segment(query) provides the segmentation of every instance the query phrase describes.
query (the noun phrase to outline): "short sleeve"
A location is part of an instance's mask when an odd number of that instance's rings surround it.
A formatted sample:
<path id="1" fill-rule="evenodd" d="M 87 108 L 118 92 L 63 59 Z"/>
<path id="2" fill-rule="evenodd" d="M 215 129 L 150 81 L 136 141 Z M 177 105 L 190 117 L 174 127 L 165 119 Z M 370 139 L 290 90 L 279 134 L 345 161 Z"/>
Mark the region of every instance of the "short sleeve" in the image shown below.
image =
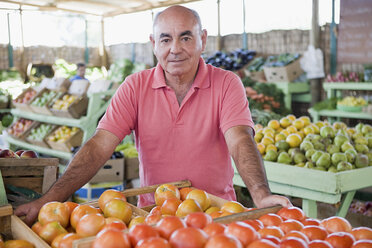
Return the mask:
<path id="1" fill-rule="evenodd" d="M 131 81 L 131 77 L 127 77 L 127 78 L 124 82 L 118 89 L 112 98 L 110 103 L 104 115 L 98 124 L 97 129 L 101 129 L 106 130 L 114 134 L 121 140 L 127 135 L 134 129 L 137 118 L 137 100 L 135 92 L 134 82 Z"/>
<path id="2" fill-rule="evenodd" d="M 239 77 L 232 73 L 229 73 L 225 80 L 223 90 L 223 96 L 221 105 L 220 120 L 220 127 L 223 133 L 224 133 L 230 128 L 234 126 L 243 125 L 247 125 L 253 128 L 254 126 L 251 115 L 249 107 L 249 103 L 245 93 L 244 87 Z"/>

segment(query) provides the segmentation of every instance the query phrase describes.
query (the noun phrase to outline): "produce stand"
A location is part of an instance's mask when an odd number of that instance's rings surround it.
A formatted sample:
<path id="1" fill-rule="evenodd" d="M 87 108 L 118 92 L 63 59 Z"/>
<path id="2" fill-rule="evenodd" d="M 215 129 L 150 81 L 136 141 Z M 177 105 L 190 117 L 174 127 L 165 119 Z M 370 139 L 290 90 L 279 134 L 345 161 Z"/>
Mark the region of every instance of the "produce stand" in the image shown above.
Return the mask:
<path id="1" fill-rule="evenodd" d="M 285 107 L 289 109 L 291 109 L 292 101 L 305 102 L 310 102 L 311 100 L 310 87 L 308 82 L 268 82 L 266 83 L 274 84 L 280 89 L 283 91 L 284 95 L 284 99 Z"/>
<path id="2" fill-rule="evenodd" d="M 87 141 L 91 137 L 95 131 L 97 126 L 97 123 L 102 114 L 106 111 L 110 101 L 109 100 L 105 100 L 105 96 L 111 96 L 115 93 L 114 89 L 106 91 L 97 93 L 88 94 L 89 100 L 87 114 L 79 119 L 75 119 L 71 118 L 61 117 L 39 114 L 23 111 L 19 109 L 12 109 L 11 112 L 14 116 L 33 120 L 41 122 L 77 127 L 83 130 L 83 142 Z M 36 151 L 40 153 L 47 154 L 56 157 L 66 159 L 70 159 L 73 154 L 69 152 L 61 151 L 54 150 L 49 148 L 38 146 L 28 143 L 24 141 L 17 140 L 13 138 L 8 136 L 7 141 L 11 144 L 28 149 Z"/>
<path id="3" fill-rule="evenodd" d="M 332 123 L 336 121 L 340 121 L 340 118 L 346 118 L 361 119 L 372 120 L 372 116 L 370 113 L 360 112 L 350 112 L 339 110 L 333 109 L 335 110 L 321 110 L 317 111 L 312 108 L 311 107 L 308 111 L 312 118 L 313 122 L 318 122 L 321 116 L 325 116 L 330 117 L 329 120 Z M 342 82 L 340 83 L 334 82 L 330 83 L 323 83 L 323 87 L 327 94 L 328 98 L 338 97 L 342 97 L 342 90 L 349 90 L 358 91 L 363 90 L 368 91 L 372 91 L 372 83 L 364 82 Z"/>
<path id="4" fill-rule="evenodd" d="M 337 216 L 345 217 L 355 194 L 356 190 L 372 186 L 372 181 L 370 175 L 372 175 L 372 167 L 368 167 L 335 173 L 309 169 L 272 162 L 264 161 L 264 164 L 271 192 L 285 195 L 302 198 L 302 207 L 305 213 L 308 217 L 317 218 L 317 201 L 331 204 L 342 203 L 337 213 Z M 245 187 L 245 184 L 236 169 L 233 180 L 235 185 Z"/>

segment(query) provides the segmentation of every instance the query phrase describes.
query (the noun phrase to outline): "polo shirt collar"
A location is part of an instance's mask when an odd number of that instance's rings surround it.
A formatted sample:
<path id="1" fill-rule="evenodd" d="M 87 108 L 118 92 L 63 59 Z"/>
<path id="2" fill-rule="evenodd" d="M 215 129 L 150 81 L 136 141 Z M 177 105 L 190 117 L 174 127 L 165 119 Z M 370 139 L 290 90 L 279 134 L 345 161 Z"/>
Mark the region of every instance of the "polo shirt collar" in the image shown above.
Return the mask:
<path id="1" fill-rule="evenodd" d="M 208 68 L 205 62 L 202 58 L 199 58 L 199 65 L 196 77 L 195 78 L 193 85 L 194 88 L 200 88 L 202 89 L 210 87 L 211 84 L 210 79 L 208 73 Z M 152 84 L 152 88 L 156 89 L 157 88 L 166 87 L 166 85 L 163 68 L 161 67 L 160 63 L 158 63 L 155 69 L 154 74 L 154 80 Z"/>

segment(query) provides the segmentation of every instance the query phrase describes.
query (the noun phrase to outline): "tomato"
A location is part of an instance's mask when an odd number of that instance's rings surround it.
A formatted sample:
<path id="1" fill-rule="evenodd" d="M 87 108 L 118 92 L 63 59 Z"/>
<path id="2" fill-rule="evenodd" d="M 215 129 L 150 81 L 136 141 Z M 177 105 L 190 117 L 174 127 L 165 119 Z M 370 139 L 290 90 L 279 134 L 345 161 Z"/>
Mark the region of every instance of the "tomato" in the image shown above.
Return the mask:
<path id="1" fill-rule="evenodd" d="M 303 233 L 298 231 L 290 231 L 290 232 L 284 235 L 281 239 L 282 240 L 294 237 L 297 238 L 302 239 L 304 242 L 309 243 L 310 241 L 307 236 Z"/>
<path id="2" fill-rule="evenodd" d="M 258 234 L 254 228 L 247 224 L 243 222 L 239 221 L 228 224 L 225 230 L 225 234 L 228 234 L 234 236 L 240 240 L 243 246 L 247 246 L 249 244 L 253 241 L 260 238 L 260 234 Z"/>
<path id="3" fill-rule="evenodd" d="M 34 223 L 31 228 L 35 233 L 39 235 L 39 233 L 42 227 L 41 223 L 38 221 Z"/>
<path id="4" fill-rule="evenodd" d="M 314 240 L 312 241 L 308 244 L 308 247 L 310 248 L 333 248 L 329 243 L 323 240 Z"/>
<path id="5" fill-rule="evenodd" d="M 25 240 L 9 240 L 5 242 L 4 245 L 5 248 L 34 248 L 35 246 L 29 242 Z"/>
<path id="6" fill-rule="evenodd" d="M 246 247 L 248 248 L 277 248 L 278 246 L 276 244 L 269 240 L 263 239 L 258 239 L 260 240 L 256 240 L 251 243 Z"/>
<path id="7" fill-rule="evenodd" d="M 327 231 L 328 233 L 341 232 L 350 232 L 352 231 L 352 227 L 349 222 L 349 221 L 344 218 L 336 216 L 332 216 L 334 217 L 330 217 L 321 221 L 320 226 L 324 227 Z"/>
<path id="8" fill-rule="evenodd" d="M 194 213 L 190 213 L 190 214 L 186 216 L 185 221 L 187 225 L 187 226 L 192 227 L 203 229 L 206 225 L 212 223 L 212 219 L 213 220 L 211 216 L 203 212 L 196 212 Z"/>
<path id="9" fill-rule="evenodd" d="M 290 237 L 290 238 L 282 240 L 280 243 L 280 248 L 306 248 L 308 247 L 306 243 L 302 239 L 294 237 Z"/>
<path id="10" fill-rule="evenodd" d="M 194 189 L 187 194 L 186 199 L 193 199 L 197 202 L 198 202 L 204 212 L 206 210 L 210 207 L 211 204 L 211 201 L 208 194 L 203 190 L 198 189 Z"/>
<path id="11" fill-rule="evenodd" d="M 162 184 L 161 186 L 157 187 L 157 188 L 154 195 L 155 199 L 155 202 L 157 206 L 161 206 L 165 200 L 171 198 L 175 198 L 173 197 L 180 199 L 180 192 L 176 186 L 169 184 Z"/>
<path id="12" fill-rule="evenodd" d="M 355 240 L 359 240 L 363 239 L 368 240 L 372 240 L 372 229 L 367 227 L 357 227 L 352 229 L 351 234 L 354 236 Z"/>
<path id="13" fill-rule="evenodd" d="M 136 246 L 139 241 L 145 239 L 152 237 L 158 237 L 160 236 L 158 231 L 154 228 L 146 224 L 137 224 L 129 229 L 129 236 L 131 243 L 134 246 L 132 247 Z"/>
<path id="14" fill-rule="evenodd" d="M 118 248 L 116 247 L 125 248 L 131 248 L 131 243 L 129 237 L 129 235 L 121 231 L 114 229 L 108 229 L 110 230 L 106 230 L 99 232 L 97 236 L 92 245 L 92 248 Z"/>
<path id="15" fill-rule="evenodd" d="M 60 223 L 63 227 L 67 227 L 69 223 L 69 219 L 70 215 L 69 210 L 63 203 L 57 202 L 50 202 L 45 204 L 44 204 L 40 210 L 38 216 L 38 221 L 42 224 L 40 225 L 44 225 L 50 222 L 56 221 Z"/>
<path id="16" fill-rule="evenodd" d="M 213 212 L 209 215 L 213 218 L 212 219 L 218 218 L 223 216 L 220 216 L 224 213 L 221 211 L 215 211 L 217 212 Z"/>
<path id="17" fill-rule="evenodd" d="M 115 198 L 106 203 L 106 204 L 103 210 L 104 216 L 107 217 L 114 217 L 123 220 L 128 225 L 130 221 L 132 216 L 132 209 L 128 203 L 121 199 Z"/>
<path id="18" fill-rule="evenodd" d="M 223 212 L 236 213 L 240 213 L 245 211 L 245 210 L 244 206 L 240 203 L 235 201 L 231 201 L 224 203 L 221 208 L 222 213 Z"/>
<path id="19" fill-rule="evenodd" d="M 265 237 L 271 235 L 277 237 L 281 239 L 284 235 L 283 231 L 278 227 L 276 226 L 268 226 L 259 230 L 258 233 L 262 236 L 260 237 Z"/>
<path id="20" fill-rule="evenodd" d="M 294 230 L 299 231 L 302 229 L 303 229 L 304 226 L 300 221 L 296 220 L 288 219 L 290 220 L 286 220 L 279 225 L 279 227 L 286 235 L 289 232 Z"/>
<path id="21" fill-rule="evenodd" d="M 161 211 L 162 215 L 175 215 L 178 207 L 181 203 L 182 201 L 180 199 L 176 198 L 169 198 L 171 199 L 166 199 L 161 206 Z"/>
<path id="22" fill-rule="evenodd" d="M 67 201 L 63 203 L 68 209 L 69 211 L 70 216 L 72 212 L 79 204 L 74 202 L 68 201 Z"/>
<path id="23" fill-rule="evenodd" d="M 250 225 L 257 231 L 263 228 L 264 228 L 264 226 L 262 222 L 260 220 L 256 219 L 251 219 L 247 220 L 244 220 L 242 221 Z"/>
<path id="24" fill-rule="evenodd" d="M 50 222 L 42 226 L 42 227 L 39 233 L 39 236 L 49 244 L 51 244 L 54 238 L 56 238 L 59 234 L 66 233 L 67 233 L 66 229 L 58 222 L 56 221 L 52 221 L 54 222 Z"/>
<path id="25" fill-rule="evenodd" d="M 150 214 L 155 214 L 162 215 L 161 208 L 161 206 L 157 206 L 153 208 L 152 208 L 150 212 Z"/>
<path id="26" fill-rule="evenodd" d="M 354 237 L 350 233 L 344 232 L 337 232 L 329 234 L 325 240 L 326 241 L 334 248 L 350 248 L 353 244 L 355 241 Z"/>
<path id="27" fill-rule="evenodd" d="M 168 240 L 171 235 L 174 231 L 178 229 L 187 227 L 187 226 L 184 220 L 175 216 L 167 216 L 162 219 L 156 224 L 156 228 L 158 231 L 161 237 L 162 237 Z"/>
<path id="28" fill-rule="evenodd" d="M 76 232 L 79 236 L 83 237 L 94 236 L 105 226 L 105 219 L 102 214 L 98 214 L 97 213 L 93 214 L 89 214 L 85 215 L 81 218 L 77 224 L 76 228 Z"/>
<path id="29" fill-rule="evenodd" d="M 191 227 L 187 227 L 185 228 L 181 228 L 173 232 L 169 239 L 169 243 L 171 244 L 172 248 L 203 248 L 206 243 L 207 243 L 208 237 L 208 236 L 203 230 Z"/>
<path id="30" fill-rule="evenodd" d="M 100 211 L 100 210 L 89 205 L 78 205 L 72 212 L 70 218 L 70 224 L 75 230 L 78 222 L 84 215 L 92 213 L 99 213 Z"/>
<path id="31" fill-rule="evenodd" d="M 139 241 L 136 247 L 137 248 L 171 248 L 170 243 L 169 245 L 168 241 L 163 238 L 159 237 L 153 237 Z"/>
<path id="32" fill-rule="evenodd" d="M 189 187 L 184 187 L 186 188 L 182 188 L 178 191 L 180 191 L 180 197 L 181 201 L 184 201 L 185 200 L 188 193 L 193 190 L 193 189 Z"/>
<path id="33" fill-rule="evenodd" d="M 72 248 L 73 246 L 73 241 L 78 240 L 81 238 L 80 236 L 74 233 L 69 233 L 63 237 L 60 242 L 58 248 Z"/>
<path id="34" fill-rule="evenodd" d="M 206 225 L 203 229 L 208 236 L 211 237 L 215 235 L 224 233 L 226 227 L 225 225 L 220 223 L 213 222 L 211 223 Z"/>
<path id="35" fill-rule="evenodd" d="M 278 226 L 283 222 L 282 218 L 278 215 L 277 214 L 269 213 L 270 214 L 266 214 L 260 217 L 259 218 L 259 219 L 263 224 L 265 227 L 268 226 Z"/>
<path id="36" fill-rule="evenodd" d="M 109 217 L 105 218 L 105 223 L 108 224 L 109 224 L 113 222 L 120 222 L 125 224 L 124 221 L 123 221 L 120 219 L 113 217 Z"/>
<path id="37" fill-rule="evenodd" d="M 306 219 L 302 221 L 302 222 L 304 226 L 311 225 L 319 226 L 320 222 L 321 221 L 316 219 L 310 218 L 306 218 Z"/>
<path id="38" fill-rule="evenodd" d="M 306 220 L 304 219 L 306 218 L 304 213 L 303 210 L 297 207 L 289 207 L 287 208 L 283 208 L 278 211 L 277 214 L 278 215 L 284 220 L 292 219 L 300 221 Z"/>
<path id="39" fill-rule="evenodd" d="M 372 240 L 359 240 L 355 242 L 354 243 L 352 247 L 353 248 L 372 248 Z"/>
<path id="40" fill-rule="evenodd" d="M 209 239 L 204 247 L 207 248 L 242 248 L 242 244 L 241 243 L 236 237 L 229 235 L 221 234 L 217 234 Z"/>
<path id="41" fill-rule="evenodd" d="M 178 208 L 176 212 L 176 216 L 180 217 L 184 217 L 191 213 L 196 212 L 202 212 L 202 210 L 198 202 L 197 202 L 193 199 L 187 199 L 181 203 Z"/>
<path id="42" fill-rule="evenodd" d="M 150 214 L 145 217 L 145 222 L 143 222 L 149 225 L 155 225 L 157 223 L 163 218 L 162 215 L 154 214 Z"/>
<path id="43" fill-rule="evenodd" d="M 51 244 L 51 247 L 54 248 L 58 248 L 61 240 L 63 240 L 61 239 L 69 233 L 63 233 L 58 235 L 53 239 L 53 240 Z"/>
<path id="44" fill-rule="evenodd" d="M 130 228 L 135 225 L 142 223 L 145 223 L 146 217 L 142 216 L 137 216 L 133 218 L 130 222 L 128 226 L 128 228 Z"/>
<path id="45" fill-rule="evenodd" d="M 109 190 L 105 190 L 101 195 L 98 200 L 99 208 L 103 211 L 106 204 L 111 200 L 115 198 L 121 199 L 124 201 L 126 201 L 126 199 L 125 195 L 121 192 L 117 190 L 113 189 L 107 189 Z"/>
<path id="46" fill-rule="evenodd" d="M 127 227 L 125 223 L 123 222 L 115 221 L 116 222 L 107 223 L 109 224 L 106 223 L 101 230 L 101 231 L 110 229 L 123 230 L 127 229 Z"/>
<path id="47" fill-rule="evenodd" d="M 327 233 L 326 229 L 320 226 L 313 226 L 309 225 L 311 226 L 306 226 L 300 231 L 303 233 L 308 237 L 310 241 L 315 240 L 323 240 L 327 237 L 328 233 Z"/>

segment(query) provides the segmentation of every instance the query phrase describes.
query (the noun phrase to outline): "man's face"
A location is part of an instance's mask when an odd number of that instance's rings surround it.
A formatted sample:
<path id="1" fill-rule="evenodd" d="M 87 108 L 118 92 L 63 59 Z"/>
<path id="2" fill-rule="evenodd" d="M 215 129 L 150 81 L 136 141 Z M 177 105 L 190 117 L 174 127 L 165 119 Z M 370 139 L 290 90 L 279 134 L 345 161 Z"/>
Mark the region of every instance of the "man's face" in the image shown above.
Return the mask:
<path id="1" fill-rule="evenodd" d="M 84 77 L 86 69 L 86 67 L 84 66 L 82 66 L 77 69 L 77 73 L 80 77 Z"/>
<path id="2" fill-rule="evenodd" d="M 184 10 L 176 10 L 172 9 L 162 13 L 159 17 L 154 29 L 154 34 L 150 37 L 153 47 L 154 53 L 165 72 L 166 76 L 170 76 L 181 77 L 185 76 L 194 77 L 196 73 L 200 56 L 205 47 L 206 41 L 206 31 L 200 31 L 200 28 L 193 14 Z"/>

